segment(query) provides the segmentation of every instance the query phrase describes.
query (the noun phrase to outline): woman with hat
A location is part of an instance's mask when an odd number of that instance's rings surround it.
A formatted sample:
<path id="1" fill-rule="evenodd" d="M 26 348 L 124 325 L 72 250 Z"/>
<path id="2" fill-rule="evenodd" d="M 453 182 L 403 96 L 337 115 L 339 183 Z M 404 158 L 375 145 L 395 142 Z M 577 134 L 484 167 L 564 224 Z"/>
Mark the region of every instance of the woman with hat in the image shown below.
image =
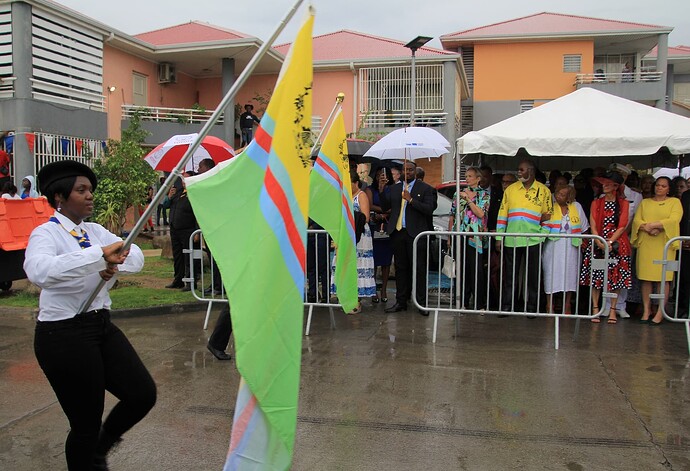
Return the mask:
<path id="1" fill-rule="evenodd" d="M 640 322 L 655 326 L 661 324 L 663 319 L 662 304 L 660 303 L 655 316 L 651 318 L 651 301 L 652 283 L 660 283 L 662 278 L 662 266 L 653 262 L 663 258 L 665 244 L 672 238 L 679 236 L 680 232 L 680 221 L 683 215 L 683 210 L 680 200 L 674 197 L 671 179 L 663 176 L 656 179 L 654 187 L 654 196 L 643 200 L 635 214 L 632 227 L 632 242 L 637 248 L 636 272 L 638 277 L 642 282 L 642 290 L 643 314 Z M 667 260 L 675 260 L 678 247 L 677 242 L 668 249 Z M 666 271 L 666 303 L 668 296 L 670 284 L 673 279 L 673 271 Z"/>
<path id="2" fill-rule="evenodd" d="M 592 286 L 592 294 L 593 312 L 598 314 L 601 294 L 603 288 L 604 270 L 591 270 L 592 258 L 604 258 L 604 248 L 608 247 L 609 262 L 607 273 L 607 291 L 617 295 L 621 289 L 630 289 L 632 280 L 631 271 L 631 247 L 626 229 L 629 218 L 629 203 L 622 194 L 623 177 L 617 172 L 609 171 L 602 177 L 594 177 L 596 181 L 602 185 L 603 196 L 593 201 L 590 213 L 590 222 L 591 234 L 603 237 L 605 242 L 595 238 L 594 244 L 589 244 L 583 263 L 583 268 L 580 279 L 580 284 Z M 607 324 L 616 324 L 616 299 L 612 298 L 610 303 L 611 307 L 608 318 Z M 595 323 L 601 322 L 598 316 L 591 320 Z"/>
<path id="3" fill-rule="evenodd" d="M 56 211 L 49 221 L 37 227 L 31 234 L 25 254 L 24 269 L 30 281 L 41 288 L 38 319 L 35 331 L 34 349 L 39 364 L 50 383 L 70 424 L 65 446 L 66 459 L 69 470 L 107 469 L 106 455 L 123 434 L 142 419 L 156 402 L 156 387 L 154 381 L 124 334 L 111 322 L 109 311 L 111 303 L 107 290 L 115 283 L 114 275 L 118 272 L 138 272 L 143 266 L 144 258 L 140 249 L 134 244 L 128 251 L 122 251 L 123 241 L 99 224 L 84 221 L 93 214 L 93 192 L 97 184 L 96 176 L 89 167 L 75 161 L 65 160 L 45 165 L 38 174 L 40 189 Z M 101 425 L 106 390 L 120 400 Z M 89 297 L 102 279 L 107 282 L 91 304 L 82 309 L 82 305 Z"/>

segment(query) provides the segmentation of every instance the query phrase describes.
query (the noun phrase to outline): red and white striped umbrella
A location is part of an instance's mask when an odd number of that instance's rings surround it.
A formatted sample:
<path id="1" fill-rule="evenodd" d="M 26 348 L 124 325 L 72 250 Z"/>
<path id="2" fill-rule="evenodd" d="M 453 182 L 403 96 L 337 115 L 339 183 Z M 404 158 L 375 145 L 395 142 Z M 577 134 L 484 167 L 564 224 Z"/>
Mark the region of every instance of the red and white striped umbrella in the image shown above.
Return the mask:
<path id="1" fill-rule="evenodd" d="M 183 135 L 175 135 L 155 148 L 144 158 L 154 170 L 169 172 L 173 170 L 194 140 L 198 137 L 198 133 Z M 199 163 L 202 159 L 210 158 L 217 164 L 231 158 L 235 155 L 234 149 L 228 144 L 221 139 L 211 136 L 206 136 L 185 167 L 185 171 L 192 171 L 197 172 Z"/>

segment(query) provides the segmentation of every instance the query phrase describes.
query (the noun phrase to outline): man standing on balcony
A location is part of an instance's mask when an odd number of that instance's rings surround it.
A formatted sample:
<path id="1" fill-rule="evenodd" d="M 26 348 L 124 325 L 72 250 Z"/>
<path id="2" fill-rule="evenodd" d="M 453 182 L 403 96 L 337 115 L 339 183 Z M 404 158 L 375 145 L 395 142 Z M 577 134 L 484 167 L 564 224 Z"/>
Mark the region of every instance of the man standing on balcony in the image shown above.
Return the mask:
<path id="1" fill-rule="evenodd" d="M 245 112 L 241 114 L 239 119 L 241 132 L 241 147 L 247 146 L 251 142 L 253 138 L 253 133 L 254 123 L 261 123 L 258 117 L 252 113 L 254 107 L 250 104 L 247 104 L 244 106 Z"/>

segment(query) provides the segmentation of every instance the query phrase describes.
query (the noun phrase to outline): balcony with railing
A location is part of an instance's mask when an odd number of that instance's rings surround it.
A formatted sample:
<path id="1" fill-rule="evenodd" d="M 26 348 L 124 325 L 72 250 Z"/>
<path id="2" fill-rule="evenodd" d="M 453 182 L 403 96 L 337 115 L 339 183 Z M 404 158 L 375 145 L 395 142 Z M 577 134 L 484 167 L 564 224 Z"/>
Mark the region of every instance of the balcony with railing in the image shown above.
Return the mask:
<path id="1" fill-rule="evenodd" d="M 124 104 L 122 107 L 122 120 L 129 119 L 136 113 L 142 122 L 151 121 L 161 123 L 173 123 L 186 125 L 188 124 L 203 125 L 210 117 L 214 110 L 207 110 L 198 107 L 194 108 L 179 108 L 161 107 L 141 106 Z M 223 124 L 223 116 L 222 114 L 216 124 Z"/>
<path id="2" fill-rule="evenodd" d="M 358 109 L 359 127 L 375 131 L 384 128 L 407 126 L 411 120 L 411 66 L 399 66 L 363 68 L 359 70 L 359 81 L 358 92 L 359 98 Z M 444 108 L 444 84 L 443 65 L 434 64 L 432 65 L 420 65 L 415 68 L 415 124 L 427 126 L 442 126 L 448 123 L 448 113 Z"/>
<path id="3" fill-rule="evenodd" d="M 158 107 L 123 104 L 122 109 L 122 129 L 127 128 L 132 117 L 136 114 L 140 119 L 141 128 L 151 133 L 144 142 L 147 144 L 156 145 L 173 135 L 199 132 L 215 110 L 206 110 L 200 107 L 184 108 Z M 222 126 L 225 116 L 221 115 L 209 133 L 225 140 L 225 134 Z"/>
<path id="4" fill-rule="evenodd" d="M 598 71 L 592 74 L 576 74 L 575 88 L 590 87 L 618 96 L 632 100 L 639 101 L 651 101 L 663 99 L 665 95 L 665 87 L 663 81 L 664 74 L 660 71 L 650 70 L 651 71 L 607 73 L 602 71 Z"/>

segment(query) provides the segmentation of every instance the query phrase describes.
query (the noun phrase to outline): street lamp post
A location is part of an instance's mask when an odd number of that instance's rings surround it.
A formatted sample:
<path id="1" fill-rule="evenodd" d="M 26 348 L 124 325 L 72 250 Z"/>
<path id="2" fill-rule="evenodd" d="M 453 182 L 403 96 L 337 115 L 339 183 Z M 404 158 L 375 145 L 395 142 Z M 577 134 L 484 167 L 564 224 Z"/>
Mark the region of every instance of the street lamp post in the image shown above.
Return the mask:
<path id="1" fill-rule="evenodd" d="M 415 111 L 416 89 L 416 65 L 415 61 L 416 51 L 434 38 L 430 37 L 422 36 L 417 36 L 403 47 L 409 48 L 412 54 L 411 67 L 411 92 L 410 99 L 411 97 L 410 114 L 410 126 L 414 126 L 415 122 Z"/>

